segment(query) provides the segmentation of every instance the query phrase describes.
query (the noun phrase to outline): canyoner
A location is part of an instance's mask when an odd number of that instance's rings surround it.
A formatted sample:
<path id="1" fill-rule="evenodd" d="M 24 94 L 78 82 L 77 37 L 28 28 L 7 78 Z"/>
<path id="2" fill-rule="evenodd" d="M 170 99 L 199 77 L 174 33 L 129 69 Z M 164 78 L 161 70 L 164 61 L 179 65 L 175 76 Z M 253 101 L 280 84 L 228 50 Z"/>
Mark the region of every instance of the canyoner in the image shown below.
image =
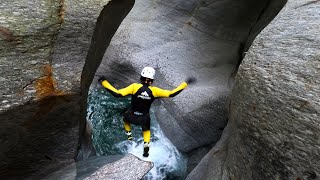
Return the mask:
<path id="1" fill-rule="evenodd" d="M 131 124 L 137 125 L 141 127 L 143 136 L 144 143 L 143 148 L 143 156 L 148 158 L 149 152 L 151 135 L 150 126 L 150 115 L 149 113 L 152 102 L 156 99 L 161 98 L 166 98 L 173 97 L 177 95 L 189 85 L 196 83 L 196 78 L 192 77 L 187 78 L 185 82 L 182 82 L 179 86 L 172 90 L 167 90 L 152 86 L 154 80 L 155 74 L 154 68 L 150 67 L 144 67 L 141 73 L 140 83 L 134 83 L 124 88 L 118 90 L 110 84 L 105 76 L 101 76 L 98 80 L 101 85 L 109 92 L 115 97 L 122 97 L 131 95 L 131 106 L 122 114 L 124 123 L 124 129 L 128 140 L 132 141 L 133 139 L 131 131 Z"/>

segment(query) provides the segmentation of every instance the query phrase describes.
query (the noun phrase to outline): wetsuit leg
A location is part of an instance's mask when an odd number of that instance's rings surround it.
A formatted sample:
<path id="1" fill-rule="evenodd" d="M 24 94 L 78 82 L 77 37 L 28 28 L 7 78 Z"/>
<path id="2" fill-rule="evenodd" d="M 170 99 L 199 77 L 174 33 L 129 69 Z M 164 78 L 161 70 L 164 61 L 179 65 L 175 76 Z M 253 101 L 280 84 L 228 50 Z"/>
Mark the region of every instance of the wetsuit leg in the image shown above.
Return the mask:
<path id="1" fill-rule="evenodd" d="M 144 157 L 148 157 L 149 156 L 150 142 L 150 137 L 151 135 L 150 130 L 145 130 L 147 131 L 143 131 L 144 143 L 144 150 L 143 155 Z"/>
<path id="2" fill-rule="evenodd" d="M 144 141 L 145 142 L 149 143 L 151 138 L 151 134 L 150 130 L 145 130 L 147 131 L 143 131 L 143 135 Z"/>
<path id="3" fill-rule="evenodd" d="M 124 124 L 124 128 L 128 137 L 128 140 L 133 140 L 133 138 L 131 132 L 131 124 L 134 117 L 131 109 L 129 108 L 128 110 L 123 112 L 123 118 Z"/>
<path id="4" fill-rule="evenodd" d="M 124 120 L 124 127 L 127 137 L 128 140 L 133 140 L 133 137 L 132 136 L 130 123 L 128 121 Z"/>
<path id="5" fill-rule="evenodd" d="M 131 131 L 131 125 L 128 121 L 124 120 L 124 127 L 125 131 L 128 131 L 126 132 Z"/>
<path id="6" fill-rule="evenodd" d="M 143 133 L 144 142 L 147 143 L 151 142 L 150 141 L 151 134 L 150 129 L 150 118 L 149 114 L 148 114 L 144 115 L 144 116 L 142 120 L 143 123 L 141 125 Z"/>
<path id="7" fill-rule="evenodd" d="M 150 126 L 150 118 L 149 114 L 148 114 L 144 116 L 142 127 L 144 142 L 144 151 L 143 155 L 144 157 L 148 157 L 149 155 L 150 141 L 151 137 Z"/>

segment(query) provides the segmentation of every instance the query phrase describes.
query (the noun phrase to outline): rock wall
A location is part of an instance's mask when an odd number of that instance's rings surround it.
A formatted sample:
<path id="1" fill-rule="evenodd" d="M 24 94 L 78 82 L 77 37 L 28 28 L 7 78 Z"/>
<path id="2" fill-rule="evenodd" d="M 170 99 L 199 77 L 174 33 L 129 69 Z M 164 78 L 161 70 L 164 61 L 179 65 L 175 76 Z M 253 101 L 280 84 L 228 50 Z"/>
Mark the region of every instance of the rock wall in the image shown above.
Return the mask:
<path id="1" fill-rule="evenodd" d="M 319 50 L 320 35 L 319 31 L 320 25 L 320 1 L 306 1 L 290 0 L 276 18 L 259 35 L 249 50 L 239 69 L 236 79 L 231 98 L 229 115 L 230 119 L 221 141 L 206 156 L 188 177 L 187 179 L 194 179 L 200 176 L 204 179 L 243 179 L 247 180 L 268 179 L 320 179 L 320 153 L 319 129 L 320 125 L 320 104 L 319 97 L 320 93 L 319 78 L 320 67 Z"/>
<path id="2" fill-rule="evenodd" d="M 96 20 L 103 7 L 109 1 L 70 1 L 66 0 L 44 1 L 31 1 L 17 0 L 9 1 L 1 0 L 0 5 L 0 71 L 1 75 L 0 98 L 0 168 L 1 166 L 0 177 L 5 178 L 15 178 L 23 176 L 42 176 L 60 167 L 73 162 L 79 137 L 80 101 L 80 78 Z"/>
<path id="3" fill-rule="evenodd" d="M 95 72 L 94 67 L 99 65 L 105 50 L 113 35 L 125 16 L 132 8 L 134 1 L 120 0 L 110 3 L 106 0 L 86 1 L 87 0 L 73 1 L 63 0 L 30 2 L 22 0 L 14 0 L 9 2 L 0 2 L 0 64 L 1 68 L 0 127 L 0 178 L 5 179 L 40 179 L 46 176 L 47 179 L 65 179 L 86 178 L 90 179 L 124 177 L 123 172 L 131 179 L 141 179 L 152 167 L 152 163 L 143 161 L 131 155 L 122 158 L 110 157 L 89 158 L 90 160 L 75 163 L 74 159 L 86 159 L 96 154 L 91 144 L 90 127 L 86 122 L 86 103 L 87 93 Z M 134 167 L 126 166 L 129 162 Z M 122 169 L 121 174 L 116 170 Z M 57 171 L 48 176 L 52 171 Z"/>

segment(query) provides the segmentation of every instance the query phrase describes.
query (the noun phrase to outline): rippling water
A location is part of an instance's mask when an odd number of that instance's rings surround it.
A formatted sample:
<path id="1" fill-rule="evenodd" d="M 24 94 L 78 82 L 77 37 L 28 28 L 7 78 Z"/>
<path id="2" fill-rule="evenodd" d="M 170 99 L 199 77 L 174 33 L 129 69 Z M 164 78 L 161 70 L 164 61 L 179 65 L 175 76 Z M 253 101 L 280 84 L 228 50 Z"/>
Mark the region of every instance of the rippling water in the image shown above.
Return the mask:
<path id="1" fill-rule="evenodd" d="M 143 150 L 143 141 L 141 128 L 134 125 L 132 125 L 132 134 L 134 138 L 133 142 L 126 141 L 126 135 L 124 132 L 121 112 L 129 108 L 131 97 L 115 98 L 112 96 L 104 89 L 100 87 L 95 87 L 90 89 L 88 100 L 88 112 L 87 116 L 93 127 L 93 143 L 99 155 L 104 155 L 125 154 L 130 153 L 144 160 L 154 162 L 154 168 L 146 175 L 144 179 L 168 179 L 177 180 L 185 178 L 186 170 L 186 159 L 171 143 L 164 135 L 160 128 L 152 111 L 150 112 L 151 116 L 151 145 L 149 153 L 149 157 L 146 158 L 142 156 Z"/>

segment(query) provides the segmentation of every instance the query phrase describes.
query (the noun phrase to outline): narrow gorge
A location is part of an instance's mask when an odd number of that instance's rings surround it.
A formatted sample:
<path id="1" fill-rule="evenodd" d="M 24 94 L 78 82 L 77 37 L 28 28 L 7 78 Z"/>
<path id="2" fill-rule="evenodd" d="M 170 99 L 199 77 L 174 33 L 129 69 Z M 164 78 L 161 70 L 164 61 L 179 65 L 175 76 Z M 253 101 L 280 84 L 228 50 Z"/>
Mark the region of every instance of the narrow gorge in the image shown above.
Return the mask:
<path id="1" fill-rule="evenodd" d="M 0 62 L 1 69 L 0 126 L 0 177 L 7 179 L 142 179 L 158 179 L 150 174 L 158 163 L 152 159 L 143 159 L 122 141 L 121 117 L 113 116 L 128 103 L 128 99 L 117 100 L 110 98 L 97 82 L 98 76 L 105 75 L 118 89 L 138 80 L 141 69 L 147 65 L 156 68 L 155 85 L 170 90 L 191 75 L 199 81 L 174 98 L 156 101 L 152 107 L 152 116 L 154 124 L 154 147 L 167 156 L 176 158 L 179 162 L 177 170 L 167 174 L 166 179 L 214 179 L 218 180 L 237 179 L 249 180 L 264 179 L 319 179 L 320 175 L 320 116 L 319 86 L 320 58 L 320 1 L 302 0 L 265 0 L 261 1 L 247 0 L 135 0 L 83 0 L 79 1 L 61 0 L 32 2 L 21 0 L 6 1 L 0 0 Z M 125 151 L 121 152 L 112 147 L 107 151 L 110 145 L 115 145 Z M 115 123 L 107 126 L 101 124 L 111 121 Z"/>

